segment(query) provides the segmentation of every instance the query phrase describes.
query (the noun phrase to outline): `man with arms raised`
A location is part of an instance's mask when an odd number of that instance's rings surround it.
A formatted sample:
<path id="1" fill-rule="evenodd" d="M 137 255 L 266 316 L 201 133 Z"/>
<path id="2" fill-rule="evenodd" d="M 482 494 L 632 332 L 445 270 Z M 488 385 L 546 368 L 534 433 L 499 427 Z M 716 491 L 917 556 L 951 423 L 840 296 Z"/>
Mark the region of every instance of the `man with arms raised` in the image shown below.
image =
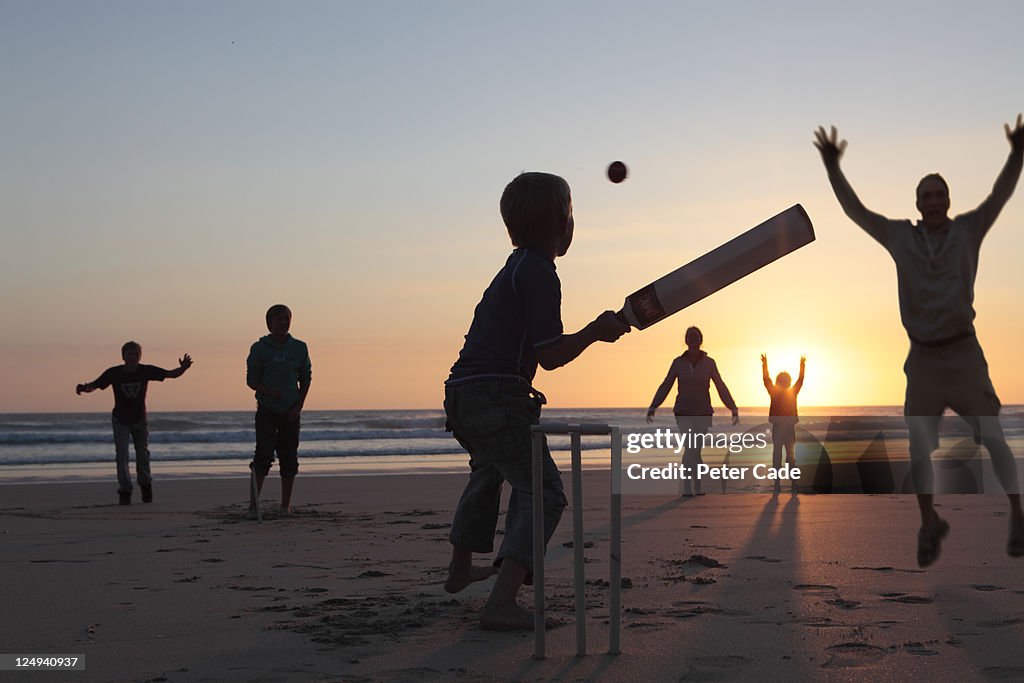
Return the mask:
<path id="1" fill-rule="evenodd" d="M 941 540 L 949 533 L 949 525 L 933 509 L 933 474 L 930 455 L 938 447 L 938 425 L 947 406 L 969 421 L 990 454 L 996 474 L 1009 498 L 1011 516 L 1007 553 L 1015 557 L 1024 556 L 1024 522 L 1014 457 L 1006 442 L 998 418 L 1001 405 L 989 377 L 988 366 L 974 331 L 974 285 L 981 242 L 1016 187 L 1024 162 L 1024 121 L 1019 114 L 1014 127 L 1004 126 L 1012 150 L 989 196 L 974 210 L 949 219 L 949 186 L 939 174 L 926 175 L 918 184 L 916 206 L 922 217 L 915 225 L 908 220 L 892 220 L 868 210 L 857 197 L 840 168 L 839 162 L 847 143 L 839 140 L 834 126 L 829 134 L 819 126 L 814 144 L 820 152 L 836 197 L 847 216 L 889 251 L 896 265 L 901 319 L 910 339 L 910 351 L 904 367 L 907 381 L 904 412 L 910 433 L 910 454 L 922 525 L 918 537 L 917 563 L 923 567 L 932 564 L 939 556 Z"/>

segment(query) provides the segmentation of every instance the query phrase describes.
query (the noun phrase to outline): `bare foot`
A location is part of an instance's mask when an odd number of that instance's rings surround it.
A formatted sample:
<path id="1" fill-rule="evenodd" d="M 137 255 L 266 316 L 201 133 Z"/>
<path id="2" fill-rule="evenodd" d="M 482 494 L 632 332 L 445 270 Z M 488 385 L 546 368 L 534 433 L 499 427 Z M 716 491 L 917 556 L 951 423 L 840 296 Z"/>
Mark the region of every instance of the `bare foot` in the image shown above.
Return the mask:
<path id="1" fill-rule="evenodd" d="M 941 551 L 941 541 L 948 535 L 950 528 L 948 523 L 934 514 L 932 523 L 922 526 L 919 531 L 917 556 L 918 566 L 922 568 L 929 566 L 937 560 Z"/>
<path id="2" fill-rule="evenodd" d="M 534 630 L 534 613 L 516 604 L 511 605 L 496 607 L 486 604 L 481 615 L 480 625 L 483 630 L 498 630 L 502 631 L 521 630 Z"/>
<path id="3" fill-rule="evenodd" d="M 283 507 L 279 509 L 279 517 L 290 517 L 294 516 L 293 509 L 289 506 L 287 507 Z"/>
<path id="4" fill-rule="evenodd" d="M 1024 556 L 1024 516 L 1015 513 L 1011 513 L 1009 538 L 1007 546 L 1007 553 L 1012 557 L 1020 557 Z"/>
<path id="5" fill-rule="evenodd" d="M 449 567 L 449 575 L 443 587 L 447 593 L 452 594 L 460 592 L 472 583 L 486 579 L 494 575 L 498 572 L 498 568 L 491 566 L 471 566 L 468 572 L 456 572 L 450 564 Z"/>

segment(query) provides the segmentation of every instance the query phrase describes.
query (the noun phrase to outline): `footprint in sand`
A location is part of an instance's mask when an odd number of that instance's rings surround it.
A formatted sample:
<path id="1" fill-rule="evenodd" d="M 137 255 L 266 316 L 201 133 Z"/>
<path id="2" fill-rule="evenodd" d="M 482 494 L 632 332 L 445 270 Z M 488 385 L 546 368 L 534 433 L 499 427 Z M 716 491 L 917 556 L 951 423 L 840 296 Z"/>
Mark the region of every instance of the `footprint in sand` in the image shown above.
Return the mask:
<path id="1" fill-rule="evenodd" d="M 848 642 L 834 645 L 826 649 L 830 659 L 823 666 L 823 668 L 857 668 L 873 664 L 887 655 L 888 651 L 883 648 L 860 642 Z"/>
<path id="2" fill-rule="evenodd" d="M 886 593 L 880 595 L 888 602 L 893 602 L 905 604 L 930 604 L 934 603 L 934 599 L 923 596 L 911 595 L 900 593 Z"/>
<path id="3" fill-rule="evenodd" d="M 916 574 L 925 573 L 925 570 L 916 569 L 899 569 L 889 566 L 867 567 L 869 566 L 855 566 L 850 568 L 853 570 L 861 570 L 883 572 L 915 573 Z"/>
<path id="4" fill-rule="evenodd" d="M 927 647 L 924 643 L 916 642 L 903 643 L 902 649 L 909 654 L 920 656 L 932 656 L 939 655 L 940 653 Z"/>
<path id="5" fill-rule="evenodd" d="M 272 606 L 267 606 L 253 610 L 260 612 L 284 612 L 289 611 L 293 609 L 287 605 L 270 605 Z"/>
<path id="6" fill-rule="evenodd" d="M 750 555 L 745 557 L 745 559 L 754 560 L 760 561 L 768 563 L 780 563 L 782 560 L 759 555 Z"/>
<path id="7" fill-rule="evenodd" d="M 1003 587 L 994 585 L 982 584 L 975 584 L 970 586 L 975 590 L 983 592 L 989 592 L 1003 590 Z"/>
<path id="8" fill-rule="evenodd" d="M 685 562 L 688 564 L 693 564 L 708 568 L 729 568 L 715 559 L 699 554 L 694 554 Z"/>
<path id="9" fill-rule="evenodd" d="M 824 601 L 826 604 L 846 610 L 851 610 L 858 609 L 863 604 L 857 601 L 846 600 L 839 598 Z"/>
<path id="10" fill-rule="evenodd" d="M 746 657 L 734 655 L 695 657 L 687 660 L 686 667 L 679 680 L 694 680 L 698 681 L 721 680 L 729 680 L 738 676 L 742 670 L 750 665 L 754 660 Z"/>
<path id="11" fill-rule="evenodd" d="M 595 579 L 593 580 L 586 580 L 585 585 L 598 587 L 601 588 L 610 588 L 610 582 L 604 579 Z M 620 587 L 624 589 L 631 588 L 633 587 L 632 579 L 624 577 L 620 579 Z"/>
<path id="12" fill-rule="evenodd" d="M 990 628 L 988 629 L 1004 628 L 1018 625 L 1024 623 L 1024 618 L 1016 617 L 998 620 L 985 621 L 977 623 L 977 626 L 981 628 Z"/>
<path id="13" fill-rule="evenodd" d="M 703 601 L 682 601 L 671 604 L 675 608 L 681 608 L 666 611 L 666 616 L 678 619 L 684 619 L 706 614 L 711 615 L 729 617 L 742 618 L 750 616 L 750 612 L 743 610 L 732 609 L 717 607 L 709 604 Z"/>
<path id="14" fill-rule="evenodd" d="M 644 608 L 630 607 L 626 607 L 623 611 L 630 614 L 649 615 L 657 612 L 657 610 L 649 610 Z"/>
<path id="15" fill-rule="evenodd" d="M 830 593 L 838 590 L 834 586 L 822 584 L 798 584 L 793 586 L 793 589 L 804 592 L 813 594 Z"/>
<path id="16" fill-rule="evenodd" d="M 684 560 L 678 559 L 671 559 L 663 561 L 663 564 L 671 568 L 693 568 L 708 569 L 712 568 L 719 569 L 727 569 L 728 566 L 721 564 L 718 560 L 704 555 L 695 554 Z"/>
<path id="17" fill-rule="evenodd" d="M 1019 680 L 1024 678 L 1024 667 L 1018 666 L 999 666 L 986 668 L 981 671 L 985 679 L 1010 680 Z"/>

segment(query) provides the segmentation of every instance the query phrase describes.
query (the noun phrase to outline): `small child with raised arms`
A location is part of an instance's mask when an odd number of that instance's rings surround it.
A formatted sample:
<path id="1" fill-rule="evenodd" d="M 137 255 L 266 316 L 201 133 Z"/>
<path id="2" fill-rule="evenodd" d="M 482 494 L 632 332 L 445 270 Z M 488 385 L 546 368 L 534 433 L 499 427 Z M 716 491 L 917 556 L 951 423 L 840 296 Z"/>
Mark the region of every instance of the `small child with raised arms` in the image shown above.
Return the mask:
<path id="1" fill-rule="evenodd" d="M 786 461 L 791 468 L 795 466 L 795 455 L 794 451 L 796 438 L 795 427 L 798 421 L 797 397 L 804 382 L 806 358 L 802 356 L 800 360 L 800 372 L 796 383 L 791 386 L 792 378 L 788 372 L 779 372 L 773 385 L 768 369 L 767 354 L 761 354 L 763 383 L 770 396 L 769 421 L 772 425 L 772 437 L 773 445 L 772 466 L 777 472 L 781 466 L 782 456 L 784 448 L 786 452 Z M 781 492 L 781 482 L 776 478 L 772 493 L 777 494 Z M 795 478 L 792 482 L 792 493 L 798 493 L 798 482 Z"/>

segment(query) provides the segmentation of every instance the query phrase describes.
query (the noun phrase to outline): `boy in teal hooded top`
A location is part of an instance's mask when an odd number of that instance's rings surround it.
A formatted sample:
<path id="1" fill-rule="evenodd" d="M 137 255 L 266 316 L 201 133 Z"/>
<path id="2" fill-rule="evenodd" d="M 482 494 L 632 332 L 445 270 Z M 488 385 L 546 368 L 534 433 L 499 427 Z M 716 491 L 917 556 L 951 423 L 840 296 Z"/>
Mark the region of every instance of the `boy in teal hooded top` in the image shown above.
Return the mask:
<path id="1" fill-rule="evenodd" d="M 252 345 L 247 361 L 247 384 L 255 393 L 257 404 L 255 420 L 256 442 L 254 458 L 250 466 L 256 477 L 256 492 L 250 492 L 249 518 L 257 518 L 257 498 L 276 454 L 280 461 L 279 467 L 282 484 L 280 511 L 283 516 L 292 514 L 290 501 L 298 466 L 297 457 L 301 412 L 311 383 L 311 364 L 306 344 L 290 335 L 291 312 L 286 305 L 276 304 L 267 311 L 266 322 L 270 333 Z"/>

